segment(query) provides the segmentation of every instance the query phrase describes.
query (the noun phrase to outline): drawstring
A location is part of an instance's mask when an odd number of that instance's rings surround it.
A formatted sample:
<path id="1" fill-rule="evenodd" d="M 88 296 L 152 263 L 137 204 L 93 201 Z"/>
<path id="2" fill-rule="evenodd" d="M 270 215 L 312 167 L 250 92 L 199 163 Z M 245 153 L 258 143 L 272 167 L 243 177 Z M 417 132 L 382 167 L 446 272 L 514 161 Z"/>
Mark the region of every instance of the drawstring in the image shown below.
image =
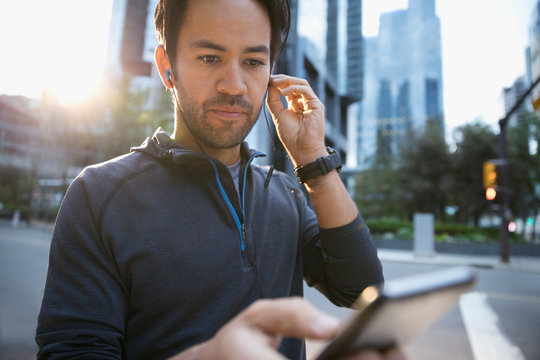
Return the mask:
<path id="1" fill-rule="evenodd" d="M 274 170 L 274 165 L 272 164 L 268 172 L 264 183 L 264 187 L 267 188 L 269 184 L 270 180 Z"/>

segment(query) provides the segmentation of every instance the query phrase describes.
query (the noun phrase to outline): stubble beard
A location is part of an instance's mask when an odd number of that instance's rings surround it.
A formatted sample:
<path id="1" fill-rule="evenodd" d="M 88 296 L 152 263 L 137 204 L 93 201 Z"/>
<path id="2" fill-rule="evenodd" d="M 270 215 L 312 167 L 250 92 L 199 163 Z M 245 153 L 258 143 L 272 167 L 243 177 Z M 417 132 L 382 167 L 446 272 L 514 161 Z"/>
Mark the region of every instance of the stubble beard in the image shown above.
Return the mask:
<path id="1" fill-rule="evenodd" d="M 253 127 L 259 115 L 262 106 L 262 102 L 254 113 L 252 104 L 241 96 L 233 96 L 222 94 L 219 95 L 202 103 L 202 105 L 189 100 L 188 96 L 181 96 L 182 102 L 176 105 L 176 121 L 183 121 L 183 122 L 197 142 L 216 149 L 225 149 L 232 148 L 242 143 Z M 241 106 L 246 112 L 247 118 L 239 128 L 235 122 L 222 125 L 219 130 L 208 120 L 210 109 L 217 105 Z"/>

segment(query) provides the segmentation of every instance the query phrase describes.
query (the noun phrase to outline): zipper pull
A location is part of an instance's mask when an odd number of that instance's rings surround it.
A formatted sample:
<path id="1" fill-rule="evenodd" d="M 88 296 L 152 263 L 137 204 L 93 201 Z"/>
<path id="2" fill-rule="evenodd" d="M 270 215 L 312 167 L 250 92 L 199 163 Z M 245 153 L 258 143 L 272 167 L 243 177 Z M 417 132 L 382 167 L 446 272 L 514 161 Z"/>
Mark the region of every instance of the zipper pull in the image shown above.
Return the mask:
<path id="1" fill-rule="evenodd" d="M 246 224 L 242 223 L 241 228 L 242 237 L 241 242 L 241 250 L 243 251 L 245 250 L 246 232 L 245 225 Z"/>

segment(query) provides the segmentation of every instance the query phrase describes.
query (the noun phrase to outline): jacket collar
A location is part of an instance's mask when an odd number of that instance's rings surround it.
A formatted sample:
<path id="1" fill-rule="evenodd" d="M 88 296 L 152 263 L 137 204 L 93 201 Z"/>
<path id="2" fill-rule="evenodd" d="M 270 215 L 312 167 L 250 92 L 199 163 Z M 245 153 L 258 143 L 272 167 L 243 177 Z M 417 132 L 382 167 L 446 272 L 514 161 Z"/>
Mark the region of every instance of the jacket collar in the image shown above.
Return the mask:
<path id="1" fill-rule="evenodd" d="M 216 161 L 219 161 L 203 153 L 184 148 L 181 144 L 175 142 L 160 126 L 151 138 L 147 138 L 140 146 L 131 148 L 132 152 L 137 151 L 145 153 L 158 159 L 171 158 L 175 164 L 182 164 L 189 160 L 205 159 L 206 160 L 212 159 Z M 255 156 L 265 156 L 267 155 L 249 148 L 248 143 L 244 141 L 241 145 L 241 150 L 240 148 L 242 163 L 245 164 L 250 159 Z"/>

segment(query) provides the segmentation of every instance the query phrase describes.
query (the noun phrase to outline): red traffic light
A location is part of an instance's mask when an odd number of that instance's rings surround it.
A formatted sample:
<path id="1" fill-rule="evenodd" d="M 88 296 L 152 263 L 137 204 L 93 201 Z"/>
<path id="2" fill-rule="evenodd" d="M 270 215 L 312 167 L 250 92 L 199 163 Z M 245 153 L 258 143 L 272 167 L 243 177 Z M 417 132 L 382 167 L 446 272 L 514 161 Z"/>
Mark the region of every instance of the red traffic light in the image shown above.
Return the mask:
<path id="1" fill-rule="evenodd" d="M 494 200 L 496 198 L 497 194 L 497 193 L 496 189 L 492 187 L 488 187 L 486 190 L 486 199 L 489 200 Z"/>

